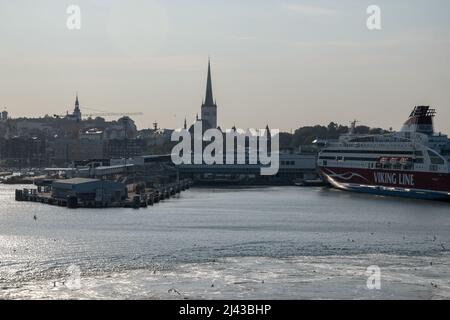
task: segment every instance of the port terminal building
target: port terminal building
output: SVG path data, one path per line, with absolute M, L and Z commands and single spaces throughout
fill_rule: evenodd
M 71 198 L 83 203 L 112 203 L 118 201 L 124 201 L 127 197 L 127 189 L 122 183 L 118 182 L 105 180 L 84 178 L 74 178 L 70 179 L 54 181 L 52 184 L 52 197 L 56 200 L 62 200 L 66 201 Z

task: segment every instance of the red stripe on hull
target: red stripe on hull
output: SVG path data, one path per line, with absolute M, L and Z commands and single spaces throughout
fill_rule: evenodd
M 352 168 L 332 167 L 320 167 L 321 172 L 327 176 L 340 183 L 348 183 L 365 185 L 380 186 L 410 189 L 418 189 L 450 193 L 450 173 L 444 173 L 419 172 L 411 171 L 401 171 L 372 169 Z

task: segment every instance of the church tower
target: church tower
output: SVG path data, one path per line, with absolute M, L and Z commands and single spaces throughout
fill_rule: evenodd
M 206 94 L 205 99 L 201 107 L 201 118 L 204 124 L 207 128 L 204 129 L 217 128 L 217 106 L 213 99 L 212 83 L 211 76 L 211 70 L 210 61 L 208 61 L 208 70 L 207 79 Z
M 77 122 L 80 122 L 81 120 L 81 113 L 79 105 L 78 94 L 76 94 L 76 98 L 74 111 L 73 112 L 73 116 Z

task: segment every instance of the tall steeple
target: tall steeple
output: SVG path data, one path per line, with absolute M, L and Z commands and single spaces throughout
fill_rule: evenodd
M 75 108 L 78 108 L 79 110 L 79 106 L 78 93 L 76 93 L 76 94 Z
M 76 93 L 76 96 L 75 107 L 72 115 L 77 122 L 80 122 L 81 120 L 81 113 L 79 105 L 78 93 Z
M 205 98 L 204 105 L 214 105 L 213 94 L 212 87 L 211 70 L 210 59 L 208 59 L 208 70 L 207 79 L 206 94 Z
M 201 112 L 201 118 L 204 123 L 205 129 L 213 128 L 217 128 L 217 106 L 214 101 L 213 96 L 212 86 L 211 67 L 210 59 L 208 59 L 208 70 L 207 77 L 206 94 L 204 102 L 202 103 Z

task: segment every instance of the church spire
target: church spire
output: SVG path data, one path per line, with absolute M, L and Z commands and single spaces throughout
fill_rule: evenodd
M 214 105 L 213 94 L 212 89 L 211 70 L 210 59 L 208 59 L 208 72 L 207 79 L 206 94 L 204 104 L 207 105 Z
M 78 122 L 82 121 L 81 120 L 81 113 L 79 105 L 78 94 L 77 92 L 76 94 L 76 98 L 74 112 L 73 110 L 72 117 Z
M 79 107 L 78 93 L 78 91 L 76 94 L 76 95 L 75 107 L 78 108 L 76 107 L 80 108 Z

